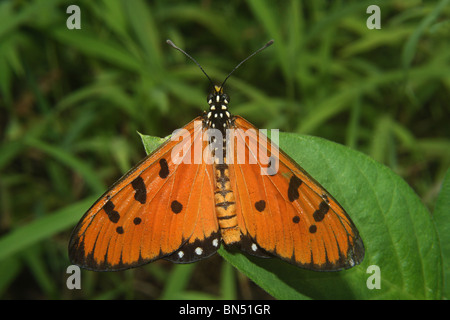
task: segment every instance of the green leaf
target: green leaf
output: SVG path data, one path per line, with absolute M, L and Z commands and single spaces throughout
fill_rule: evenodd
M 138 133 L 140 136 L 145 150 L 147 154 L 150 154 L 152 152 L 160 145 L 166 140 L 166 138 L 162 138 L 144 135 L 138 132 Z
M 443 294 L 446 300 L 450 298 L 450 283 L 449 285 L 450 277 L 450 210 L 449 212 L 450 204 L 450 168 L 447 172 L 442 184 L 441 190 L 435 207 L 433 215 L 439 236 L 442 250 L 443 263 L 444 275 L 444 285 Z
M 442 265 L 440 247 L 436 231 L 428 211 L 407 183 L 389 169 L 363 154 L 340 145 L 319 138 L 294 134 L 280 133 L 280 146 L 296 161 L 315 178 L 341 203 L 357 226 L 365 245 L 366 255 L 362 264 L 351 269 L 338 272 L 315 272 L 301 269 L 277 259 L 260 259 L 220 248 L 219 252 L 225 259 L 273 296 L 279 299 L 440 299 L 442 287 Z M 380 289 L 369 289 L 366 284 L 372 273 L 367 273 L 367 268 L 373 264 L 380 268 Z
M 260 282 L 261 274 L 247 274 L 256 282 L 276 297 L 287 298 L 283 292 L 289 287 L 311 298 L 330 299 L 435 299 L 440 298 L 442 282 L 441 258 L 438 239 L 428 211 L 407 184 L 389 169 L 358 152 L 318 138 L 290 134 L 280 135 L 280 144 L 288 153 L 326 188 L 346 209 L 360 231 L 366 250 L 366 257 L 362 264 L 349 270 L 335 273 L 317 273 L 293 268 L 280 261 L 254 261 L 264 269 L 265 276 L 274 274 L 279 278 L 278 282 Z M 381 289 L 367 289 L 366 282 L 370 274 L 365 273 L 369 265 L 376 265 L 380 267 L 381 275 Z

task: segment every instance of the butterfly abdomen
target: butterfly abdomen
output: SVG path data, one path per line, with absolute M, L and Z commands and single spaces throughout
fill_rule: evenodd
M 230 184 L 229 173 L 229 169 L 227 164 L 223 163 L 224 164 L 215 164 L 214 171 L 215 169 L 215 208 L 218 221 L 222 237 L 225 244 L 231 244 L 240 241 L 240 232 L 236 212 L 235 196 Z
M 226 160 L 226 131 L 231 125 L 232 117 L 228 110 L 229 97 L 223 93 L 223 89 L 219 86 L 215 86 L 214 91 L 208 98 L 208 104 L 211 106 L 209 112 L 205 114 L 204 121 L 204 126 L 210 129 L 218 130 L 222 135 L 223 145 L 217 147 L 222 149 L 222 153 L 216 154 L 217 146 L 212 154 L 215 159 L 214 164 L 215 188 L 215 209 L 221 233 L 222 239 L 227 245 L 241 241 L 241 233 L 238 225 L 238 221 L 236 211 L 236 207 L 235 196 L 231 186 L 229 174 L 229 167 Z M 215 142 L 216 137 L 210 137 L 211 142 Z

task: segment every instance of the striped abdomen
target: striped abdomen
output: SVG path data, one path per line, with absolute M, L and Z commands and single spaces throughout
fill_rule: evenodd
M 225 244 L 231 244 L 240 241 L 240 234 L 236 212 L 235 196 L 233 190 L 232 192 L 229 176 L 229 169 L 225 160 L 223 164 L 214 164 L 215 178 L 215 201 L 216 213 L 223 240 Z

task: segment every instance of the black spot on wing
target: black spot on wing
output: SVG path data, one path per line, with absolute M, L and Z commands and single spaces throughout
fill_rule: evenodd
M 316 222 L 318 222 L 322 221 L 325 217 L 326 213 L 328 212 L 329 208 L 328 204 L 324 201 L 322 201 L 319 206 L 319 209 L 317 210 L 313 213 L 313 217 Z
M 260 212 L 264 211 L 264 210 L 266 206 L 266 204 L 264 200 L 261 200 L 257 202 L 256 201 L 255 206 L 256 210 Z
M 167 178 L 167 177 L 169 174 L 170 173 L 168 165 L 167 160 L 163 158 L 159 161 L 160 167 L 161 168 L 159 172 L 159 176 L 163 179 Z
M 298 176 L 293 175 L 290 180 L 289 182 L 288 193 L 288 199 L 292 202 L 298 199 L 299 198 L 299 194 L 298 189 L 302 183 L 302 180 L 297 177 Z
M 116 228 L 116 232 L 119 234 L 123 234 L 124 232 L 124 231 L 123 227 L 120 226 Z
M 118 222 L 120 218 L 120 214 L 116 211 L 114 210 L 115 206 L 110 199 L 104 206 L 103 208 L 106 213 L 107 214 L 110 221 L 114 223 L 116 223 Z
M 135 200 L 136 200 L 142 204 L 145 204 L 146 200 L 146 187 L 143 179 L 140 176 L 133 180 L 131 184 L 134 190 L 135 190 L 135 194 L 134 196 Z
M 175 200 L 171 203 L 171 210 L 176 214 L 180 213 L 182 211 L 183 207 L 183 205 L 179 202 Z

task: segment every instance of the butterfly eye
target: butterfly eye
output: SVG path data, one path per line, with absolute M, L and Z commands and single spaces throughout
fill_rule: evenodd
M 229 103 L 230 99 L 228 95 L 224 93 L 223 95 L 222 93 L 222 99 L 226 104 Z
M 207 98 L 207 101 L 209 105 L 213 100 L 214 96 L 213 94 L 209 94 Z

